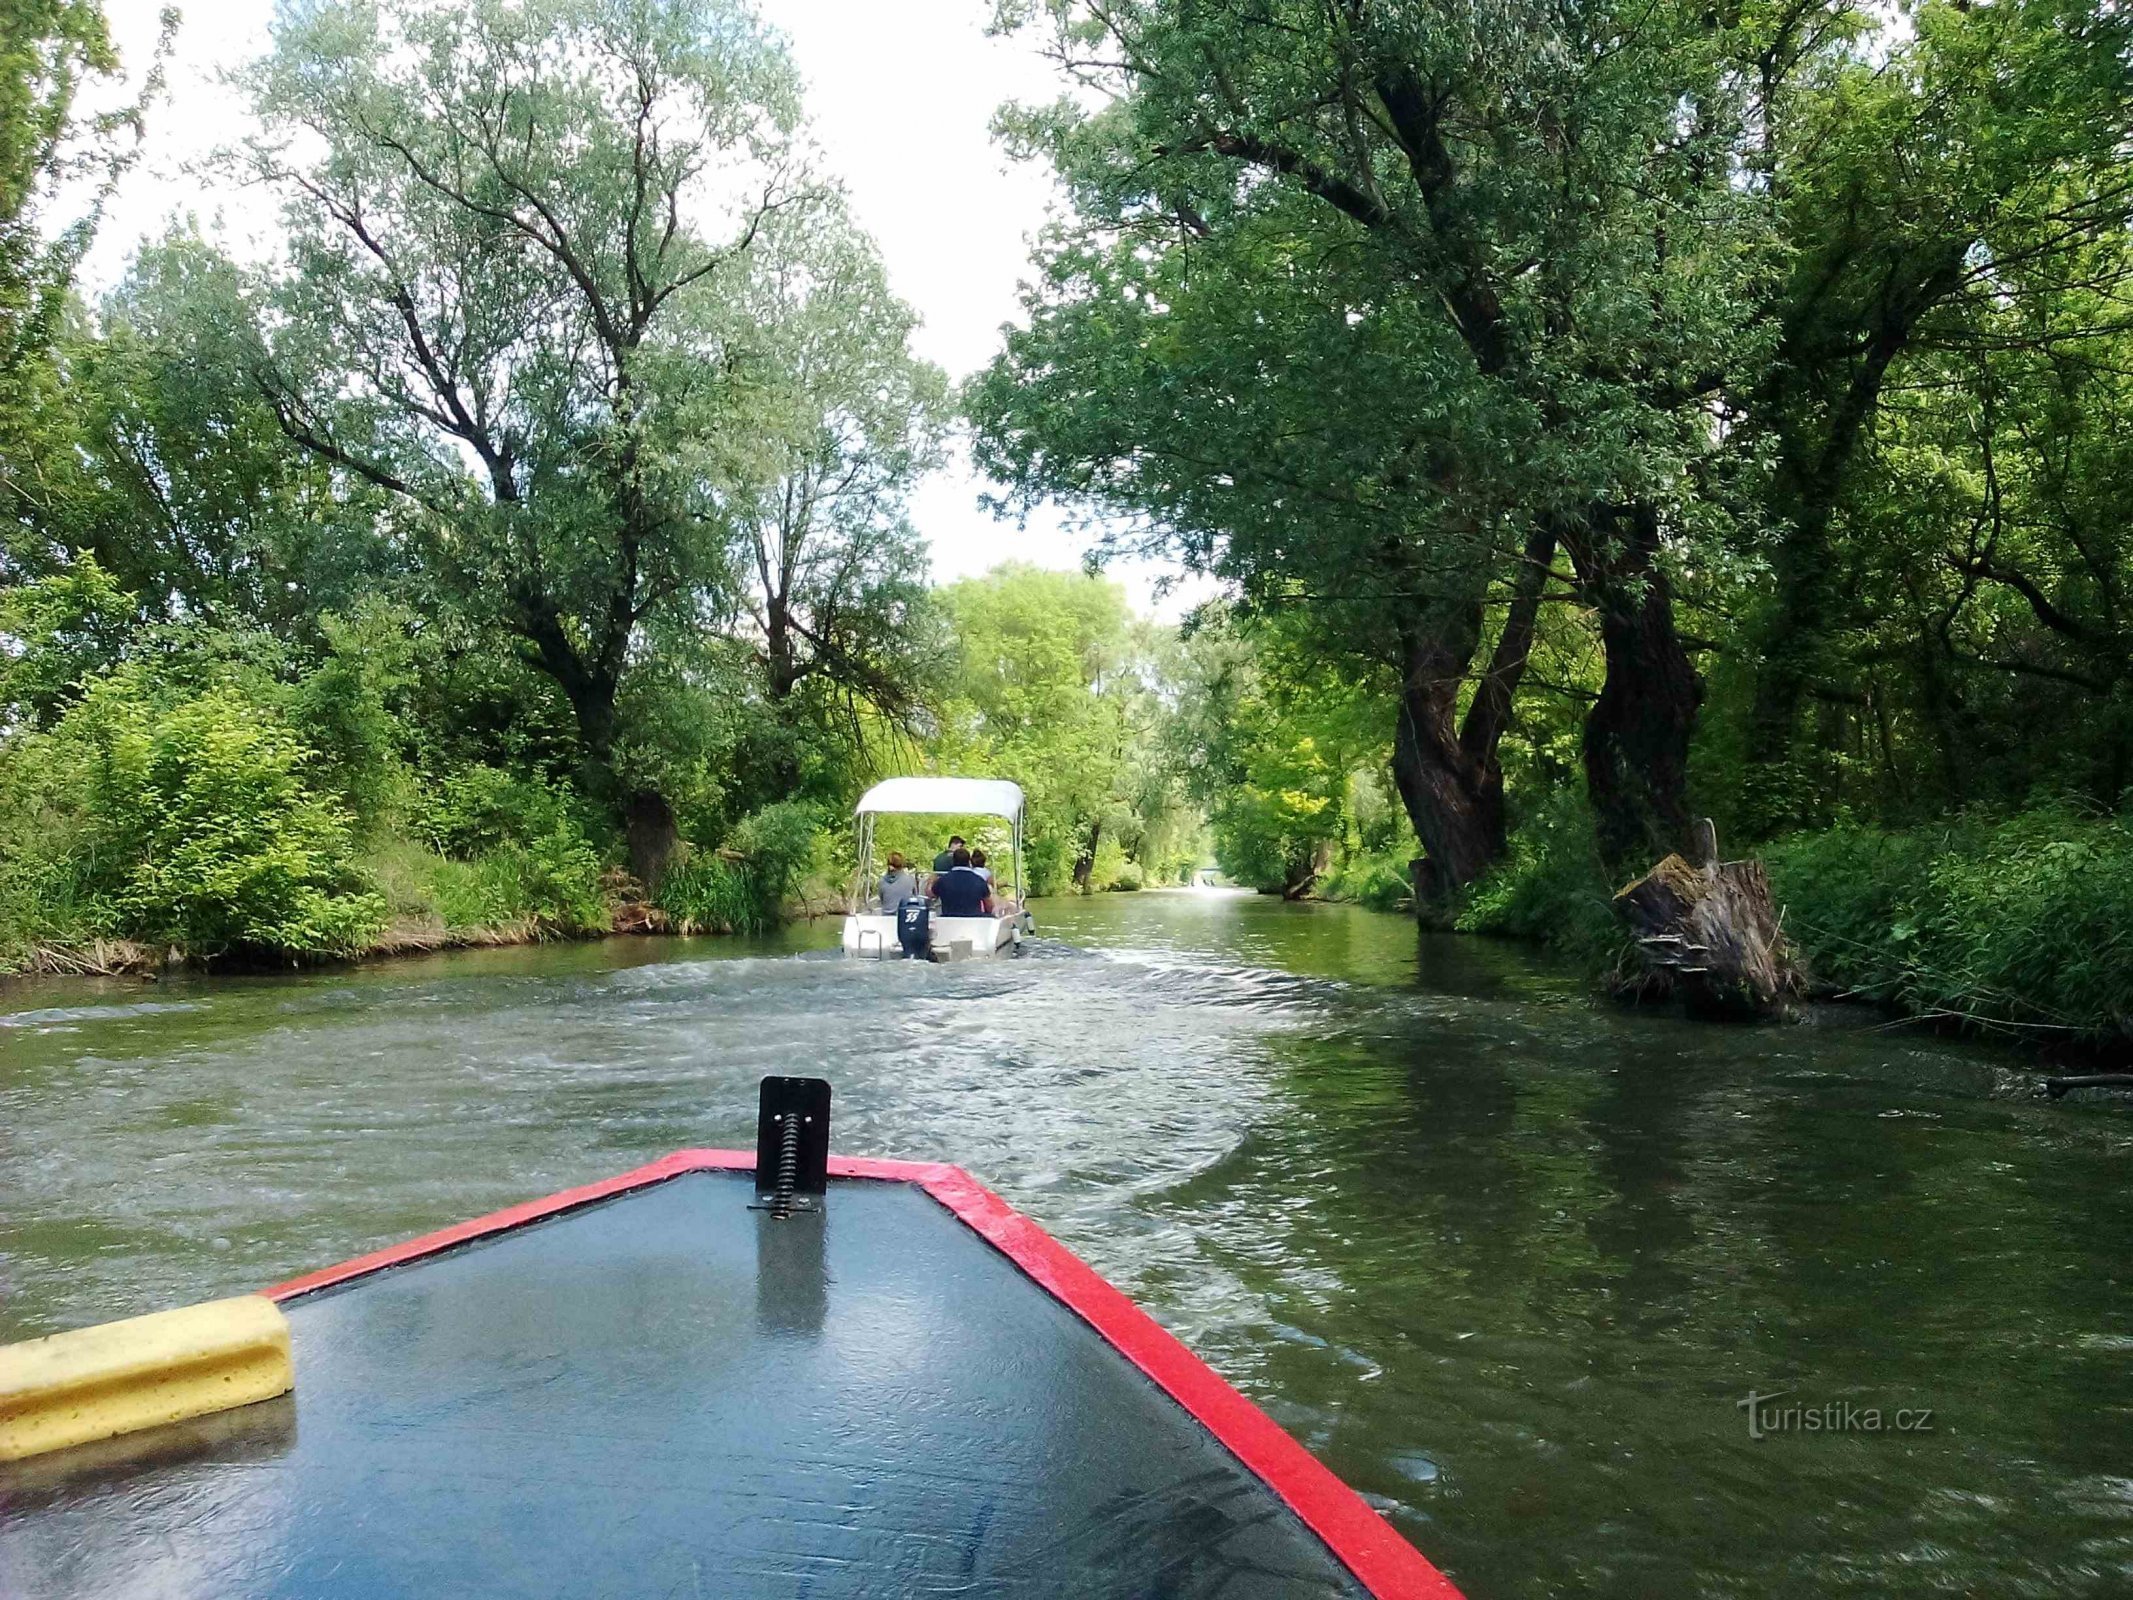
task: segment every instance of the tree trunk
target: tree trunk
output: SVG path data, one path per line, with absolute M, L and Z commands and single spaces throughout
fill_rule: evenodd
M 1440 907 L 1502 857 L 1507 843 L 1500 742 L 1511 721 L 1516 692 L 1529 660 L 1541 598 L 1557 542 L 1554 529 L 1536 527 L 1524 544 L 1501 634 L 1487 670 L 1477 686 L 1463 724 L 1453 731 L 1458 694 L 1479 642 L 1481 608 L 1473 607 L 1441 632 L 1418 623 L 1403 639 L 1402 693 L 1393 756 L 1394 779 L 1425 856 L 1412 867 L 1418 915 Z
M 1286 872 L 1281 897 L 1286 901 L 1302 900 L 1313 892 L 1317 882 L 1331 866 L 1333 847 L 1330 840 L 1321 840 L 1314 844 L 1310 857 L 1302 861 L 1293 863 Z
M 1440 906 L 1456 892 L 1477 879 L 1505 850 L 1505 828 L 1501 773 L 1491 760 L 1475 758 L 1460 744 L 1455 721 L 1458 697 L 1479 636 L 1479 606 L 1456 624 L 1457 638 L 1419 628 L 1406 629 L 1398 719 L 1393 751 L 1393 771 L 1407 814 L 1423 849 L 1423 867 L 1417 874 L 1417 912 Z
M 1770 507 L 1784 533 L 1774 560 L 1775 604 L 1761 639 L 1761 656 L 1747 733 L 1747 823 L 1762 836 L 1816 817 L 1816 802 L 1827 791 L 1816 773 L 1796 770 L 1802 708 L 1814 679 L 1827 670 L 1831 639 L 1850 610 L 1829 533 L 1860 447 L 1869 436 L 1889 368 L 1908 346 L 1921 319 L 1960 285 L 1969 239 L 1967 230 L 1959 237 L 1938 241 L 1882 264 L 1875 283 L 1857 285 L 1851 298 L 1838 294 L 1841 274 L 1817 276 L 1824 291 L 1789 307 L 1771 376 L 1750 410 L 1772 431 L 1777 449 Z
M 1827 669 L 1828 638 L 1841 613 L 1841 577 L 1828 535 L 1843 474 L 1839 462 L 1803 460 L 1795 449 L 1781 450 L 1771 501 L 1786 530 L 1773 556 L 1774 604 L 1763 633 L 1747 732 L 1743 822 L 1754 837 L 1766 837 L 1813 818 L 1812 794 L 1821 788 L 1812 774 L 1796 770 L 1801 711 L 1814 675 Z
M 1582 594 L 1598 613 L 1605 665 L 1603 690 L 1586 718 L 1583 737 L 1584 764 L 1602 858 L 1616 875 L 1637 871 L 1654 860 L 1688 847 L 1692 829 L 1687 796 L 1687 763 L 1701 687 L 1674 625 L 1669 582 L 1657 559 L 1660 540 L 1656 511 L 1650 506 L 1600 507 L 1585 525 L 1561 530 L 1578 572 Z
M 655 894 L 680 843 L 678 821 L 667 798 L 654 789 L 641 787 L 625 791 L 612 763 L 617 724 L 616 707 L 618 684 L 614 675 L 585 667 L 560 626 L 551 616 L 544 624 L 537 620 L 523 630 L 538 654 L 538 664 L 560 685 L 573 709 L 592 789 L 618 808 L 624 825 L 629 871 L 648 896 Z
M 640 789 L 631 795 L 625 808 L 626 837 L 630 872 L 648 896 L 655 896 L 680 844 L 678 823 L 669 801 L 654 789 Z
M 1100 820 L 1091 824 L 1084 847 L 1077 855 L 1072 871 L 1072 880 L 1081 894 L 1091 894 L 1091 880 L 1093 866 L 1100 840 L 1102 825 Z
M 790 617 L 782 600 L 773 596 L 768 605 L 768 623 L 765 634 L 766 686 L 770 700 L 781 703 L 790 698 L 798 682 L 799 672 Z

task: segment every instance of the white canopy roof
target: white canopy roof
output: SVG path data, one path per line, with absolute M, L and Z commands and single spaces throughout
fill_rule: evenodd
M 855 811 L 858 815 L 888 813 L 995 816 L 1012 819 L 1021 816 L 1024 796 L 1018 784 L 1005 780 L 943 777 L 899 777 L 879 782 L 862 797 Z

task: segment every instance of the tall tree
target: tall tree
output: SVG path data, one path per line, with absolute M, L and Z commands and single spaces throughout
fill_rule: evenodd
M 86 107 L 82 96 L 117 83 L 120 64 L 96 0 L 0 0 L 0 520 L 0 569 L 41 566 L 53 554 L 46 520 L 57 513 L 70 465 L 60 376 L 52 360 L 76 267 L 90 243 L 110 188 L 138 152 L 143 107 L 158 87 L 163 50 L 160 45 L 137 100 L 108 110 Z M 166 47 L 177 15 L 164 12 L 162 45 Z
M 961 660 L 954 687 L 943 708 L 934 754 L 951 770 L 977 771 L 1014 779 L 1026 790 L 1031 878 L 1038 894 L 1086 884 L 1100 845 L 1124 826 L 1136 787 L 1135 745 L 1155 735 L 1147 703 L 1146 672 L 1122 590 L 1109 581 L 1011 564 L 946 587 L 939 597 L 952 621 Z
M 1777 330 L 1775 361 L 1738 399 L 1750 436 L 1766 442 L 1771 456 L 1772 598 L 1756 629 L 1760 654 L 1746 743 L 1750 792 L 1741 820 L 1760 833 L 1825 816 L 1832 772 L 1805 708 L 1859 695 L 1835 649 L 1853 614 L 1863 571 L 1836 525 L 1869 464 L 1878 408 L 1911 354 L 1967 341 L 1963 330 L 2033 284 L 2046 258 L 2071 256 L 2133 224 L 2133 180 L 2124 163 L 2133 128 L 2133 18 L 2091 0 L 2019 0 L 1988 6 L 1934 3 L 1917 7 L 1907 38 L 1876 30 L 1849 0 L 1761 12 L 1743 21 L 1744 53 L 1754 62 L 1758 138 L 1747 153 L 1791 247 L 1790 267 L 1761 316 Z
M 908 349 L 916 315 L 893 296 L 872 245 L 828 210 L 793 251 L 766 266 L 753 279 L 754 317 L 770 341 L 769 364 L 778 377 L 762 399 L 770 447 L 761 455 L 764 476 L 735 490 L 733 512 L 739 535 L 735 586 L 756 641 L 771 718 L 770 787 L 787 792 L 799 781 L 804 746 L 831 731 L 850 739 L 872 719 L 907 728 L 927 688 L 937 685 L 945 664 L 944 641 L 928 606 L 924 548 L 908 517 L 908 494 L 917 477 L 940 461 L 948 401 L 945 376 Z
M 289 445 L 253 380 L 256 349 L 242 272 L 196 234 L 180 231 L 140 252 L 127 276 L 100 304 L 94 327 L 79 327 L 61 346 L 71 401 L 67 409 L 75 485 L 47 526 L 69 553 L 90 552 L 155 621 L 198 620 L 226 628 L 262 626 L 282 637 L 315 640 L 318 613 L 345 609 L 404 567 L 392 501 L 375 487 Z
M 1486 7 L 1280 0 L 1234 8 L 1155 0 L 1115 5 L 1058 1 L 1002 8 L 1006 25 L 1038 23 L 1066 71 L 1113 103 L 1093 114 L 1070 103 L 1018 119 L 1017 132 L 1056 161 L 1073 187 L 1081 229 L 1050 251 L 1051 274 L 1007 371 L 1094 396 L 1101 371 L 1053 330 L 1098 324 L 1126 348 L 1166 347 L 1173 288 L 1212 266 L 1261 290 L 1248 307 L 1276 346 L 1286 325 L 1265 311 L 1300 279 L 1338 277 L 1324 309 L 1385 340 L 1360 439 L 1365 472 L 1338 483 L 1344 459 L 1289 499 L 1263 497 L 1291 526 L 1255 553 L 1212 520 L 1178 528 L 1169 506 L 1144 497 L 1138 507 L 1194 551 L 1221 541 L 1239 566 L 1329 589 L 1350 578 L 1409 605 L 1370 626 L 1400 674 L 1400 788 L 1443 888 L 1468 881 L 1501 849 L 1500 696 L 1492 691 L 1455 716 L 1480 643 L 1480 606 L 1495 582 L 1527 618 L 1559 549 L 1603 643 L 1607 678 L 1585 724 L 1585 771 L 1606 854 L 1623 865 L 1684 842 L 1688 745 L 1700 689 L 1674 622 L 1668 548 L 1697 530 L 1694 476 L 1716 449 L 1708 396 L 1760 352 L 1740 336 L 1741 310 L 1768 261 L 1764 224 L 1731 177 L 1742 99 L 1719 19 L 1688 6 Z M 1020 409 L 1003 393 L 992 423 L 1004 467 L 1052 493 L 1110 492 L 1141 468 L 1136 416 L 1104 451 L 1079 438 L 1046 456 L 1064 410 L 1055 397 Z M 1140 410 L 1227 404 L 1246 422 L 1234 435 L 1323 448 L 1324 430 L 1250 425 L 1281 395 L 1294 419 L 1347 379 L 1321 362 L 1324 339 L 1298 352 L 1261 348 L 1256 371 L 1226 374 L 1216 402 L 1175 383 Z M 1348 560 L 1351 543 L 1316 544 L 1330 503 L 1370 495 L 1376 559 Z M 1178 261 L 1155 299 L 1115 292 L 1117 238 Z M 1527 645 L 1515 627 L 1479 676 L 1512 689 Z M 1235 450 L 1210 465 L 1223 482 L 1267 479 Z M 1286 219 L 1286 247 L 1265 247 L 1275 217 Z
M 443 593 L 510 639 L 569 699 L 592 774 L 628 817 L 634 871 L 655 881 L 677 839 L 673 804 L 654 776 L 626 771 L 622 692 L 651 629 L 689 626 L 725 608 L 736 485 L 763 481 L 770 439 L 758 398 L 778 386 L 771 343 L 749 317 L 749 284 L 811 227 L 827 196 L 808 170 L 795 75 L 782 50 L 738 0 L 473 0 L 465 5 L 324 0 L 284 12 L 251 84 L 263 130 L 244 153 L 251 171 L 287 195 L 288 258 L 271 285 L 258 378 L 284 432 L 305 449 L 409 505 L 423 565 Z
M 1006 355 L 970 394 L 985 460 L 1027 498 L 1048 494 L 1125 518 L 1105 525 L 1112 540 L 1165 547 L 1237 584 L 1248 609 L 1313 616 L 1323 651 L 1395 681 L 1401 785 L 1436 880 L 1447 891 L 1475 877 L 1504 847 L 1500 744 L 1549 567 L 1553 535 L 1535 527 L 1520 547 L 1507 506 L 1512 493 L 1479 429 L 1455 437 L 1445 420 L 1479 398 L 1461 388 L 1463 357 L 1429 311 L 1402 296 L 1367 240 L 1348 250 L 1329 249 L 1315 200 L 1275 194 L 1220 227 L 1195 212 L 1190 222 L 1121 213 L 1102 224 L 1116 239 L 1095 237 L 1052 255 L 1030 330 L 1010 332 Z M 1464 697 L 1492 585 L 1520 596 L 1494 651 L 1488 696 Z M 1456 505 L 1417 464 L 1421 456 L 1462 487 Z

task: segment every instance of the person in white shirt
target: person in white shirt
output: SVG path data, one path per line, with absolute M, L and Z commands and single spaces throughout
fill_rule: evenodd
M 879 890 L 881 910 L 893 914 L 904 900 L 918 897 L 920 891 L 914 874 L 908 870 L 900 852 L 890 851 L 886 858 L 887 871 L 880 881 Z
M 982 850 L 971 851 L 971 867 L 983 877 L 990 886 L 995 884 L 994 874 L 987 864 L 986 853 Z

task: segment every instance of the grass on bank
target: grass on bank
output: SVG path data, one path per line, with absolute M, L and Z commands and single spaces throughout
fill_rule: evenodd
M 1981 1028 L 2093 1044 L 2133 1044 L 2133 828 L 2124 817 L 2084 816 L 2054 807 L 1996 820 L 1972 818 L 1901 832 L 1853 826 L 1781 840 L 1764 852 L 1776 894 L 1787 911 L 1787 929 L 1804 949 L 1818 981 L 1920 1015 L 1958 1020 Z

